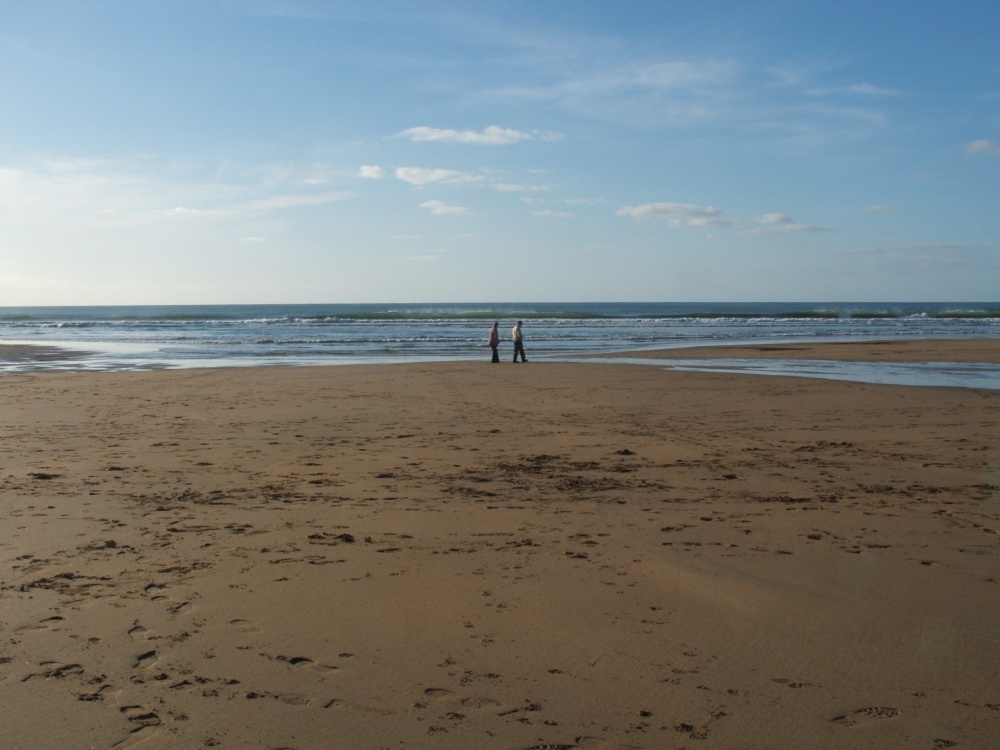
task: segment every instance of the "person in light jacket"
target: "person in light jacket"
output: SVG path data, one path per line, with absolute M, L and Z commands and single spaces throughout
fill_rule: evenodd
M 518 354 L 520 353 L 522 363 L 523 362 L 527 362 L 525 355 L 523 346 L 522 321 L 519 320 L 512 330 L 512 336 L 514 344 L 514 352 L 513 361 L 515 364 L 518 360 Z

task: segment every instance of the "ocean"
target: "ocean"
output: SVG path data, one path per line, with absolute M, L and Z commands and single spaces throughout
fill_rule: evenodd
M 705 345 L 903 339 L 1000 337 L 1000 303 L 577 303 L 363 304 L 52 307 L 0 307 L 0 343 L 56 346 L 67 354 L 42 361 L 0 361 L 0 373 L 33 370 L 123 370 L 264 365 L 314 365 L 488 359 L 487 332 L 494 319 L 501 323 L 501 351 L 510 354 L 510 329 L 516 320 L 524 320 L 525 346 L 529 359 L 562 361 L 598 357 L 605 353 Z

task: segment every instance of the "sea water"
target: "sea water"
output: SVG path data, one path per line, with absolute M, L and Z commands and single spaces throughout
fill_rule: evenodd
M 46 369 L 104 370 L 269 365 L 345 364 L 488 359 L 487 333 L 494 320 L 501 324 L 501 350 L 510 352 L 510 327 L 522 319 L 528 360 L 567 360 L 595 357 L 605 353 L 708 345 L 945 338 L 1000 338 L 1000 303 L 451 303 L 443 304 L 362 304 L 56 307 L 0 307 L 0 342 L 54 346 L 68 354 L 41 362 L 0 362 L 0 372 Z

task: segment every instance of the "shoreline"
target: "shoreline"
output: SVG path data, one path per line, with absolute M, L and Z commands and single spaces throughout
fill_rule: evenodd
M 895 385 L 1000 389 L 1000 339 L 923 339 L 755 344 L 727 344 L 555 357 L 544 353 L 534 359 L 535 363 L 610 363 L 660 365 L 676 370 L 813 378 Z M 93 352 L 42 345 L 0 344 L 0 375 L 67 371 L 81 373 L 301 367 L 412 365 L 445 362 L 456 364 L 481 362 L 478 358 L 349 359 L 338 361 L 326 357 L 237 359 L 133 360 L 103 359 Z
M 674 372 L 658 368 L 561 363 L 495 368 L 479 361 L 374 366 L 242 368 L 101 373 L 35 373 L 0 379 L 9 440 L 0 475 L 0 557 L 4 562 L 0 705 L 22 747 L 110 746 L 271 748 L 412 747 L 730 748 L 980 747 L 1000 730 L 999 659 L 1000 392 L 874 385 L 794 378 Z
M 593 355 L 608 359 L 631 358 L 635 359 L 704 358 L 711 359 L 728 358 L 821 359 L 861 361 L 938 361 L 1000 363 L 1000 337 L 994 338 L 961 338 L 891 339 L 864 341 L 832 341 L 793 343 L 750 344 L 746 343 L 685 346 L 597 353 Z M 0 343 L 0 364 L 33 362 L 46 363 L 64 360 L 75 361 L 99 352 L 76 347 L 27 343 Z M 427 362 L 431 360 L 402 358 L 387 364 Z M 478 361 L 478 357 L 448 361 Z M 573 356 L 590 356 L 578 353 Z

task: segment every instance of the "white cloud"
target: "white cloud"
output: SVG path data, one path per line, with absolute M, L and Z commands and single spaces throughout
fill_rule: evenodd
M 728 220 L 724 219 L 721 211 L 713 207 L 667 202 L 633 206 L 624 206 L 616 212 L 616 216 L 629 216 L 637 221 L 656 221 L 665 220 L 672 226 L 677 227 L 685 225 L 694 227 L 717 226 L 728 224 Z
M 734 223 L 727 219 L 720 217 L 695 217 L 688 220 L 688 226 L 693 227 L 719 227 L 730 226 Z
M 501 192 L 540 192 L 550 190 L 550 187 L 546 185 L 531 185 L 508 183 L 497 183 L 490 186 L 493 190 Z
M 248 201 L 226 207 L 226 210 L 242 213 L 252 213 L 276 211 L 307 206 L 321 205 L 350 199 L 354 197 L 354 193 L 342 191 L 318 194 L 300 195 L 280 195 Z
M 400 167 L 395 170 L 395 178 L 419 187 L 430 184 L 442 184 L 451 185 L 483 182 L 483 177 L 464 172 L 445 169 L 410 167 Z
M 740 63 L 730 59 L 644 61 L 626 60 L 616 65 L 602 61 L 578 58 L 575 65 L 569 65 L 547 72 L 544 83 L 506 87 L 484 92 L 485 96 L 502 100 L 520 100 L 532 102 L 550 102 L 576 113 L 605 120 L 682 125 L 710 121 L 728 113 L 745 94 L 737 87 L 741 73 Z
M 967 144 L 965 151 L 966 155 L 976 155 L 981 154 L 992 155 L 996 155 L 1000 154 L 1000 145 L 988 139 L 980 139 Z
M 821 96 L 841 94 L 850 94 L 864 96 L 879 96 L 883 97 L 896 96 L 900 96 L 900 91 L 880 87 L 865 83 L 850 86 L 830 88 L 808 88 L 804 90 L 805 94 L 813 96 Z
M 773 236 L 780 235 L 789 234 L 806 231 L 815 230 L 815 228 L 803 225 L 789 224 L 770 227 L 762 227 L 736 232 L 738 236 L 755 237 Z
M 527 132 L 493 125 L 487 127 L 480 131 L 466 130 L 441 129 L 422 126 L 408 129 L 401 132 L 397 136 L 407 138 L 415 142 L 446 142 L 483 145 L 507 145 L 523 141 L 540 140 L 557 140 L 561 138 L 561 134 L 553 133 L 541 133 L 537 131 Z
M 820 227 L 796 223 L 792 217 L 785 213 L 776 212 L 763 215 L 756 220 L 762 226 L 752 229 L 736 232 L 737 235 L 753 237 L 772 236 L 804 232 L 821 232 L 830 231 Z
M 669 61 L 639 66 L 626 74 L 618 77 L 620 85 L 637 86 L 654 89 L 688 88 L 698 86 L 719 84 L 730 80 L 738 68 L 730 61 L 713 61 L 694 63 L 686 61 Z
M 374 165 L 362 165 L 359 169 L 357 176 L 368 179 L 382 179 L 385 175 L 385 171 L 382 167 Z
M 20 292 L 29 291 L 53 291 L 64 292 L 74 287 L 75 283 L 64 279 L 55 278 L 10 274 L 12 275 L 0 275 L 0 290 L 4 291 L 5 299 L 16 299 L 16 295 Z
M 450 251 L 446 248 L 431 248 L 426 250 L 423 254 L 415 254 L 403 256 L 403 260 L 411 262 L 439 262 Z
M 530 215 L 541 218 L 549 218 L 566 219 L 575 218 L 574 214 L 570 212 L 561 212 L 550 209 L 544 209 L 540 210 L 533 210 Z
M 992 269 L 1000 267 L 1000 243 L 967 244 L 953 243 L 927 243 L 925 244 L 901 244 L 878 247 L 859 248 L 853 251 L 857 255 L 872 265 L 885 268 L 896 274 L 911 274 L 924 272 L 935 273 L 958 270 L 971 271 L 981 274 L 991 272 Z
M 420 208 L 424 208 L 430 210 L 433 215 L 469 215 L 472 213 L 470 209 L 460 206 L 449 206 L 438 200 L 430 200 L 419 205 Z
M 888 206 L 880 204 L 872 204 L 865 209 L 867 213 L 882 215 L 888 215 L 893 213 L 893 209 Z
M 203 216 L 219 216 L 230 217 L 272 212 L 301 207 L 320 205 L 342 201 L 354 197 L 353 193 L 341 191 L 306 195 L 279 195 L 222 205 L 211 208 L 201 209 L 181 206 L 156 212 L 166 217 Z
M 165 216 L 185 216 L 206 215 L 214 213 L 216 212 L 212 211 L 183 207 L 185 206 L 178 206 L 171 209 L 166 209 L 158 211 L 159 214 Z
M 176 167 L 145 158 L 136 160 L 104 161 L 62 159 L 57 161 L 37 162 L 16 168 L 0 167 L 0 205 L 6 209 L 3 221 L 8 228 L 16 227 L 38 242 L 41 238 L 65 235 L 115 232 L 163 222 L 182 224 L 196 221 L 221 226 L 228 222 L 274 214 L 299 207 L 323 205 L 352 198 L 354 193 L 336 191 L 316 192 L 305 189 L 299 176 L 292 169 L 283 183 L 268 165 L 238 169 L 227 165 L 228 179 L 219 179 L 218 169 L 207 179 L 204 170 L 182 174 Z M 242 229 L 239 238 L 259 231 Z
M 758 219 L 759 223 L 766 225 L 786 225 L 794 223 L 792 217 L 787 214 L 781 213 L 769 213 L 762 216 Z

